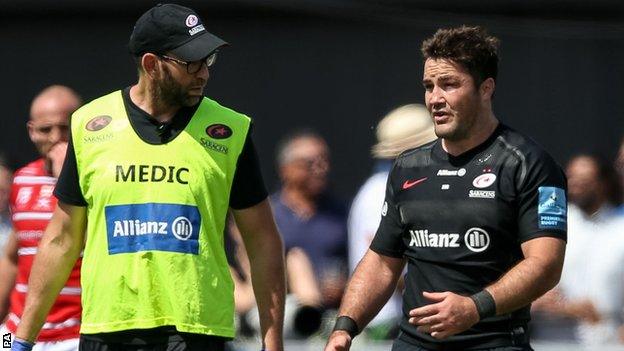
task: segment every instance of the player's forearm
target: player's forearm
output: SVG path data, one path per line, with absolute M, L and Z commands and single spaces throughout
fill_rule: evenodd
M 493 296 L 496 306 L 496 314 L 502 314 L 509 313 L 527 305 L 554 287 L 558 283 L 561 273 L 562 261 L 552 260 L 546 260 L 535 257 L 529 257 L 522 260 L 495 283 L 485 289 Z
M 30 341 L 34 341 L 45 320 L 46 316 L 60 291 L 66 282 L 83 246 L 86 209 L 71 206 L 59 205 L 56 210 L 39 245 L 38 251 L 33 263 L 28 284 L 28 292 L 25 306 L 21 321 L 16 332 L 17 337 Z
M 360 330 L 366 326 L 385 304 L 394 291 L 399 277 L 404 265 L 404 259 L 393 258 L 382 256 L 372 250 L 368 250 L 356 269 L 346 288 L 338 315 L 345 315 L 351 317 L 356 323 Z
M 283 351 L 283 323 L 285 292 L 285 279 L 283 245 L 275 224 L 269 203 L 267 199 L 256 205 L 246 209 L 233 211 L 235 220 L 245 244 L 249 259 L 253 286 L 259 313 L 263 344 L 268 351 Z
M 28 293 L 25 307 L 21 322 L 16 333 L 16 336 L 29 341 L 34 341 L 45 320 L 46 317 L 58 294 L 66 282 L 73 266 L 78 258 L 80 251 L 80 247 L 72 247 L 69 243 L 56 240 L 49 240 L 51 241 L 41 243 L 31 271 L 28 286 Z
M 251 264 L 251 270 L 252 282 L 259 313 L 262 337 L 263 343 L 266 349 L 271 351 L 278 350 L 283 350 L 283 341 L 282 341 L 285 292 L 285 280 L 283 252 L 282 242 L 277 232 L 270 236 L 274 237 L 270 241 L 264 235 L 262 242 L 256 242 L 253 249 L 249 249 L 249 256 Z

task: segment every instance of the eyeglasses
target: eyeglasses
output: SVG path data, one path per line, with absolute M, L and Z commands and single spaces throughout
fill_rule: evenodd
M 164 59 L 169 60 L 181 65 L 186 66 L 187 73 L 191 74 L 195 74 L 201 70 L 203 63 L 207 67 L 211 67 L 216 61 L 217 56 L 217 52 L 212 54 L 201 60 L 196 61 L 188 62 L 175 58 L 165 55 L 160 55 L 158 56 Z

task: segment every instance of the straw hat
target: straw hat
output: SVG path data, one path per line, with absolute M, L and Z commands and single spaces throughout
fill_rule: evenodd
M 433 141 L 437 138 L 434 132 L 434 126 L 429 113 L 425 106 L 418 104 L 409 104 L 397 108 L 388 113 L 379 123 L 376 128 L 376 134 L 378 143 L 372 147 L 371 153 L 375 158 L 390 159 L 395 158 L 402 152 L 408 149 L 417 147 L 426 143 Z

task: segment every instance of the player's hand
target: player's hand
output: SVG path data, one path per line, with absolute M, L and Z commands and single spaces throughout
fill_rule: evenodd
M 57 178 L 60 174 L 68 146 L 68 142 L 58 142 L 51 148 L 47 155 L 47 159 L 49 160 L 51 166 L 51 170 L 54 177 Z
M 342 330 L 338 330 L 333 332 L 332 331 L 324 351 L 349 351 L 351 344 L 351 338 L 347 332 Z
M 431 293 L 427 292 L 423 292 L 423 296 L 433 302 L 431 304 L 411 310 L 409 314 L 409 323 L 413 324 L 418 326 L 418 330 L 424 333 L 429 333 L 433 337 L 437 339 L 443 339 L 466 330 L 478 322 L 479 318 L 478 312 L 475 304 L 471 298 L 450 292 Z

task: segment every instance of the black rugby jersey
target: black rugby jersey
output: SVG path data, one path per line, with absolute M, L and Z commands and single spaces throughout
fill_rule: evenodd
M 482 144 L 458 156 L 451 156 L 442 149 L 441 139 L 409 151 L 398 157 L 389 176 L 380 226 L 371 245 L 372 250 L 383 255 L 407 259 L 408 265 L 400 339 L 434 350 L 451 350 L 512 345 L 512 332 L 524 331 L 529 320 L 529 306 L 508 314 L 484 319 L 469 330 L 441 341 L 417 331 L 415 326 L 408 323 L 409 310 L 431 303 L 422 296 L 422 291 L 435 292 L 449 291 L 463 295 L 472 295 L 493 283 L 523 258 L 520 244 L 534 238 L 546 236 L 566 239 L 567 206 L 566 199 L 566 179 L 562 170 L 550 156 L 530 139 L 500 123 L 491 136 Z

